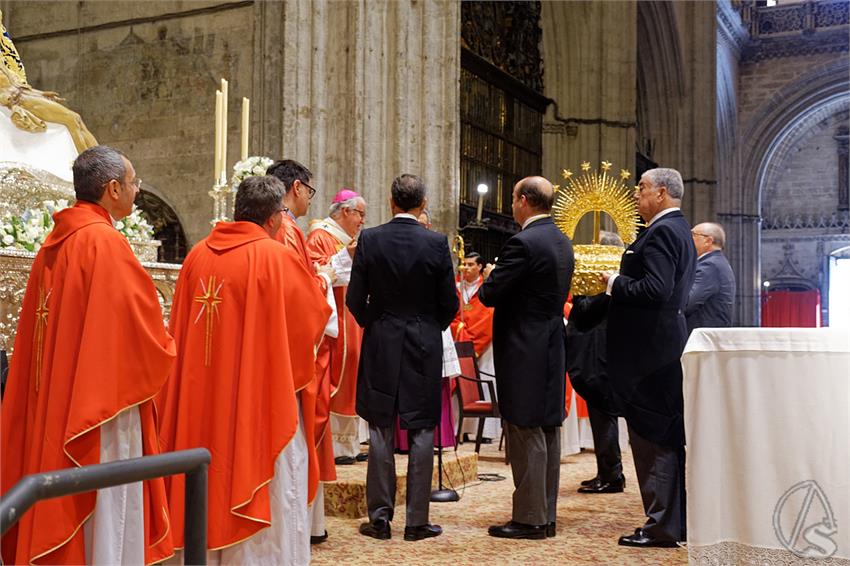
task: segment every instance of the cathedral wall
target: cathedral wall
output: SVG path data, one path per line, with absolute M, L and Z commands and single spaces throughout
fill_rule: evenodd
M 798 215 L 829 216 L 838 210 L 838 172 L 839 166 L 838 143 L 835 136 L 842 126 L 846 127 L 848 123 L 848 112 L 844 110 L 827 116 L 805 133 L 788 149 L 784 160 L 773 167 L 776 172 L 769 177 L 764 188 L 762 214 L 767 221 L 776 223 L 781 217 Z
M 82 117 L 100 143 L 116 146 L 129 155 L 146 187 L 175 208 L 191 245 L 207 234 L 212 213 L 213 153 L 215 91 L 221 77 L 229 79 L 228 166 L 239 160 L 241 96 L 252 99 L 251 153 L 298 159 L 314 171 L 317 193 L 308 216 L 323 217 L 333 194 L 344 185 L 362 191 L 370 205 L 366 224 L 376 225 L 390 217 L 387 201 L 393 177 L 405 172 L 421 175 L 430 189 L 429 200 L 436 227 L 449 232 L 457 226 L 458 158 L 459 3 L 452 1 L 420 2 L 373 1 L 343 2 L 164 1 L 160 2 L 1 2 L 7 25 L 27 67 L 30 81 L 36 88 L 59 91 Z
M 541 23 L 543 30 L 542 56 L 544 65 L 544 94 L 556 102 L 547 108 L 543 128 L 543 175 L 556 184 L 563 183 L 562 170 L 567 169 L 580 174 L 579 163 L 589 161 L 595 170 L 602 160 L 611 161 L 615 173 L 627 168 L 634 176 L 635 116 L 636 94 L 634 89 L 636 68 L 636 2 L 573 2 L 543 1 Z M 592 225 L 582 221 L 576 234 L 576 242 L 589 242 L 592 237 Z
M 40 2 L 34 10 L 25 3 L 14 3 L 6 16 L 7 26 L 26 66 L 29 82 L 38 89 L 58 91 L 81 116 L 99 142 L 123 150 L 132 161 L 145 189 L 158 195 L 175 209 L 191 244 L 207 234 L 212 213 L 212 201 L 207 194 L 213 183 L 214 94 L 221 76 L 229 79 L 230 99 L 228 153 L 231 166 L 239 156 L 240 96 L 251 96 L 253 65 L 253 9 L 244 3 L 180 2 L 58 2 Z
M 715 161 L 716 39 L 715 6 L 713 2 L 673 2 L 650 1 L 638 3 L 637 26 L 638 58 L 637 149 L 660 167 L 671 167 L 680 171 L 685 183 L 683 213 L 693 223 L 712 217 L 715 210 Z

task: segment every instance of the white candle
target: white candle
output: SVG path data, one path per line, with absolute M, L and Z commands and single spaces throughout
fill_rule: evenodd
M 241 140 L 241 160 L 244 160 L 248 158 L 249 144 L 249 126 L 250 122 L 249 118 L 250 114 L 250 102 L 248 98 L 244 97 L 242 99 L 242 111 Z
M 214 182 L 218 184 L 221 173 L 221 137 L 222 115 L 222 93 L 218 89 L 216 92 L 215 111 L 215 127 L 214 150 Z
M 225 182 L 226 182 L 228 174 L 227 163 L 227 145 L 228 123 L 228 83 L 226 79 L 221 79 L 223 107 L 222 111 L 221 160 L 221 174 Z

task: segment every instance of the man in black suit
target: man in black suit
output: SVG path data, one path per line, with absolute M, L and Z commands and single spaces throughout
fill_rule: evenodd
M 572 245 L 554 224 L 549 214 L 554 200 L 553 184 L 541 177 L 528 177 L 517 183 L 513 190 L 512 205 L 514 219 L 523 229 L 508 240 L 500 253 L 497 265 L 485 268 L 485 280 L 478 294 L 483 305 L 494 307 L 493 346 L 499 408 L 506 425 L 507 441 L 515 487 L 512 520 L 503 525 L 490 526 L 488 533 L 495 537 L 537 539 L 554 536 L 560 465 L 560 427 L 564 419 L 565 365 L 563 310 L 570 287 L 574 266 Z
M 594 478 L 582 481 L 578 492 L 585 494 L 619 493 L 624 491 L 625 485 L 619 441 L 618 417 L 606 365 L 607 314 L 609 309 L 610 297 L 604 293 L 592 296 L 573 295 L 566 332 L 567 348 L 567 372 L 574 389 L 586 401 L 593 440 L 593 446 L 597 464 L 597 473 Z M 624 247 L 623 241 L 616 233 L 600 231 L 600 244 Z
M 734 305 L 735 283 L 733 271 L 722 251 L 725 245 L 725 232 L 719 224 L 706 222 L 696 225 L 691 232 L 698 256 L 695 280 L 689 294 L 685 314 L 689 334 L 697 327 L 731 327 L 732 310 Z
M 611 299 L 608 321 L 608 368 L 617 402 L 627 421 L 637 476 L 647 520 L 644 526 L 618 540 L 621 545 L 643 547 L 675 547 L 678 541 L 685 540 L 684 441 L 682 375 L 680 360 L 688 335 L 683 311 L 695 277 L 696 255 L 688 224 L 679 208 L 684 191 L 681 175 L 675 170 L 658 168 L 644 173 L 635 192 L 639 214 L 647 223 L 647 227 L 623 254 L 619 274 L 604 275 Z
M 370 439 L 367 475 L 367 502 L 370 521 L 360 526 L 360 533 L 378 539 L 391 539 L 390 522 L 393 518 L 396 488 L 394 453 L 394 425 L 398 415 L 402 429 L 408 430 L 409 447 L 405 540 L 417 540 L 440 535 L 443 529 L 428 522 L 433 462 L 433 435 L 441 413 L 442 330 L 447 328 L 458 308 L 452 262 L 446 238 L 421 226 L 417 219 L 427 204 L 424 183 L 415 175 L 402 175 L 393 181 L 390 202 L 394 218 L 385 224 L 361 232 L 353 262 L 346 303 L 358 323 L 365 328 L 358 371 L 356 412 L 369 423 Z

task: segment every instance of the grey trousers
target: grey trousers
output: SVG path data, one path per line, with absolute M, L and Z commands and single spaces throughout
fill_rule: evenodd
M 685 450 L 684 446 L 672 447 L 659 445 L 642 438 L 630 425 L 629 436 L 642 500 L 647 520 L 642 529 L 651 537 L 668 541 L 686 541 L 685 457 Z
M 555 522 L 557 513 L 557 498 L 559 486 L 560 462 L 560 430 L 557 426 L 541 427 L 521 427 L 506 422 L 507 439 L 514 484 L 512 521 L 529 525 L 542 525 Z
M 377 427 L 369 424 L 370 439 L 366 486 L 369 521 L 383 520 L 392 521 L 394 512 L 397 479 L 394 456 L 394 427 Z M 433 441 L 435 432 L 433 428 L 408 430 L 409 447 L 406 502 L 406 526 L 413 527 L 428 524 L 434 454 Z
M 597 476 L 604 482 L 615 482 L 622 476 L 622 463 L 619 442 L 618 417 L 611 415 L 588 404 L 588 413 L 594 445 L 594 449 L 597 465 Z

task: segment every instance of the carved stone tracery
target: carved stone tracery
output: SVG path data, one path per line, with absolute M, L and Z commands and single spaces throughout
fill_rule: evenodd
M 543 67 L 540 49 L 542 30 L 539 24 L 541 12 L 541 2 L 520 2 L 464 1 L 461 6 L 462 24 L 461 33 L 463 46 L 536 91 L 543 93 Z

